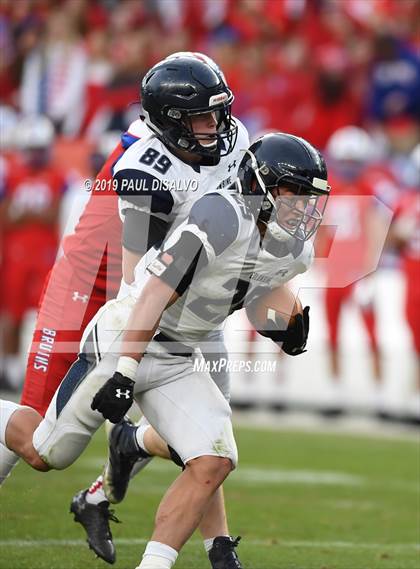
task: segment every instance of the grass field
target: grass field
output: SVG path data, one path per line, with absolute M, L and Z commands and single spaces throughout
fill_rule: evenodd
M 242 429 L 237 429 L 237 440 L 240 453 L 240 466 L 225 486 L 232 533 L 244 536 L 239 550 L 244 569 L 420 569 L 420 526 L 420 446 L 414 441 L 387 440 L 355 436 Z M 96 569 L 107 567 L 87 549 L 81 527 L 73 522 L 68 510 L 72 495 L 92 481 L 101 466 L 105 447 L 104 436 L 100 431 L 82 458 L 67 471 L 41 474 L 20 463 L 0 493 L 0 569 Z M 152 528 L 154 512 L 162 494 L 177 473 L 176 466 L 156 459 L 133 483 L 127 499 L 116 511 L 123 523 L 113 526 L 118 558 L 115 568 L 134 569 Z M 199 536 L 195 534 L 178 559 L 176 569 L 209 569 Z

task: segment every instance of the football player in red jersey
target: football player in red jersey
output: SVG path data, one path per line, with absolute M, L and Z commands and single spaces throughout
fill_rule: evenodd
M 373 308 L 373 293 L 370 278 L 359 279 L 365 274 L 376 243 L 375 235 L 380 219 L 375 210 L 374 200 L 365 199 L 373 195 L 371 187 L 363 180 L 366 169 L 374 154 L 373 143 L 368 133 L 357 127 L 347 126 L 335 132 L 328 143 L 327 152 L 330 159 L 331 177 L 333 181 L 334 195 L 327 210 L 325 222 L 332 232 L 319 246 L 327 251 L 333 242 L 335 259 L 330 258 L 326 266 L 325 303 L 329 337 L 329 351 L 332 380 L 329 396 L 325 411 L 334 414 L 342 412 L 344 400 L 340 378 L 341 370 L 338 346 L 338 331 L 341 311 L 345 302 L 354 296 L 359 306 L 369 340 L 373 361 L 373 371 L 376 384 L 375 405 L 381 407 L 382 365 L 375 328 L 375 316 Z
M 407 322 L 411 331 L 414 348 L 416 355 L 416 378 L 415 393 L 408 405 L 408 417 L 416 422 L 420 422 L 420 321 L 419 317 L 420 311 L 420 196 L 418 188 L 411 191 L 404 193 L 396 207 L 394 219 L 390 232 L 390 240 L 400 251 L 406 286 L 405 297 L 405 313 Z M 417 171 L 417 182 L 420 171 L 420 145 L 417 145 L 412 154 L 412 159 Z
M 50 151 L 54 138 L 54 127 L 47 117 L 33 117 L 23 119 L 18 126 L 19 147 L 21 151 L 20 160 L 13 168 L 9 168 L 5 181 L 5 193 L 3 205 L 4 228 L 2 293 L 5 331 L 4 336 L 5 371 L 7 381 L 13 388 L 19 389 L 24 369 L 20 369 L 19 340 L 22 321 L 28 310 L 36 308 L 40 297 L 46 275 L 54 263 L 58 247 L 58 214 L 60 201 L 66 185 L 63 175 L 51 165 Z
M 0 285 L 0 322 L 3 330 L 3 307 L 4 305 L 2 287 L 1 283 L 3 279 L 4 245 L 4 237 L 6 229 L 6 188 L 8 177 L 8 173 L 19 167 L 20 162 L 16 151 L 17 139 L 16 135 L 18 118 L 16 113 L 9 107 L 4 105 L 0 105 L 1 126 L 0 147 L 0 274 L 1 278 Z M 6 389 L 11 387 L 6 379 L 4 367 L 4 362 L 3 343 L 0 338 L 1 347 L 0 352 L 0 389 Z

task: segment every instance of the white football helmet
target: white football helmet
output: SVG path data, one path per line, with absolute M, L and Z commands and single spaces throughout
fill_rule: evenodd
M 420 188 L 420 144 L 419 142 L 410 153 L 407 159 L 402 160 L 398 163 L 399 169 L 398 174 L 402 180 L 405 185 L 411 188 Z
M 348 161 L 364 163 L 374 160 L 376 154 L 374 142 L 372 138 L 366 131 L 359 127 L 353 126 L 346 126 L 333 133 L 327 144 L 326 150 L 329 157 L 335 161 Z
M 0 150 L 9 150 L 13 149 L 16 145 L 16 134 L 18 119 L 18 115 L 13 109 L 13 108 L 7 105 L 0 105 Z
M 113 131 L 106 131 L 102 134 L 100 136 L 98 143 L 96 147 L 96 151 L 104 157 L 104 159 L 108 158 L 115 149 L 117 145 L 121 140 L 121 131 L 111 130 Z
M 25 117 L 18 123 L 18 144 L 21 149 L 45 149 L 51 146 L 54 140 L 55 134 L 53 123 L 45 116 L 38 115 Z
M 410 154 L 410 158 L 417 171 L 420 172 L 420 143 L 418 143 L 414 148 Z

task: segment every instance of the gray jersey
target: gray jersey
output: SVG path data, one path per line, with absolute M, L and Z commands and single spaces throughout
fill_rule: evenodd
M 252 215 L 246 208 L 241 196 L 234 190 L 225 190 L 206 194 L 195 203 L 187 220 L 175 230 L 165 244 L 164 251 L 174 245 L 184 232 L 190 232 L 200 239 L 205 250 L 208 262 L 194 277 L 188 289 L 175 303 L 164 312 L 160 322 L 159 329 L 175 340 L 192 345 L 202 340 L 209 332 L 222 324 L 229 314 L 268 290 L 278 287 L 308 269 L 313 257 L 313 248 L 310 242 L 295 241 L 287 247 L 269 237 L 261 244 L 259 231 Z M 144 259 L 144 264 L 137 274 L 140 278 L 137 284 L 141 288 L 144 283 L 144 267 L 151 259 Z M 156 261 L 149 264 L 149 270 L 153 272 Z

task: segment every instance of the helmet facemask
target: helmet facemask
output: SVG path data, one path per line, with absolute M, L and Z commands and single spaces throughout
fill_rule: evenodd
M 292 238 L 303 241 L 310 239 L 315 233 L 322 221 L 330 189 L 325 179 L 314 178 L 311 185 L 306 178 L 298 176 L 291 176 L 289 172 L 282 172 L 281 168 L 270 168 L 265 164 L 259 166 L 255 157 L 252 152 L 246 151 L 251 157 L 251 166 L 254 176 L 251 182 L 254 186 L 252 194 L 263 198 L 258 215 L 258 220 L 265 224 L 271 235 L 279 241 L 286 241 Z
M 238 128 L 236 123 L 231 114 L 231 103 L 234 95 L 225 102 L 208 108 L 197 109 L 192 111 L 179 108 L 171 108 L 163 112 L 171 125 L 170 132 L 171 143 L 180 149 L 201 156 L 214 158 L 228 155 L 233 149 L 236 142 Z M 216 128 L 214 133 L 194 132 L 193 125 L 193 117 L 210 113 L 214 113 Z M 165 129 L 162 134 L 165 136 Z
M 317 195 L 309 194 L 307 189 L 301 185 L 288 184 L 280 181 L 278 185 L 274 188 L 268 188 L 267 200 L 274 201 L 271 219 L 267 224 L 270 233 L 275 237 L 281 235 L 277 230 L 277 226 L 288 235 L 299 240 L 305 241 L 309 239 L 314 235 L 322 221 L 327 199 L 327 195 Z M 276 190 L 281 192 L 274 199 L 272 194 Z

